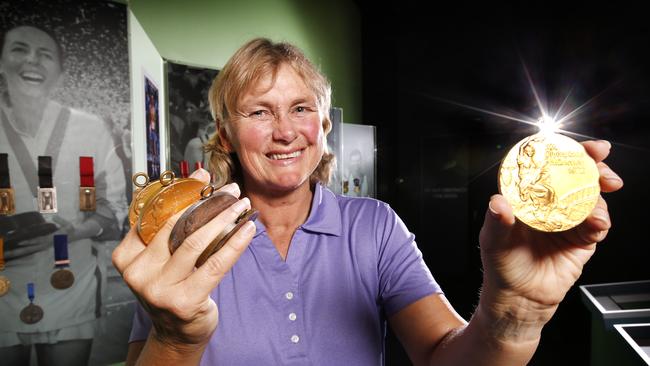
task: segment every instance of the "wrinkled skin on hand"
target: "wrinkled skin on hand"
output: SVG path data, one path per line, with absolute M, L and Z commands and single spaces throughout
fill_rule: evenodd
M 172 229 L 183 211 L 171 217 L 146 247 L 133 229 L 127 235 L 113 253 L 113 263 L 148 313 L 154 326 L 152 334 L 158 341 L 176 349 L 184 348 L 188 349 L 204 347 L 208 342 L 218 323 L 218 308 L 209 295 L 247 247 L 255 231 L 255 227 L 252 221 L 243 226 L 226 244 L 222 249 L 213 255 L 199 268 L 194 267 L 197 259 L 203 251 L 228 223 L 233 221 L 245 210 L 250 208 L 250 201 L 246 197 L 236 202 L 187 238 L 172 256 L 168 248 L 169 237 Z M 230 184 L 220 189 L 239 197 L 240 191 L 236 184 Z M 208 183 L 210 175 L 204 170 L 199 170 L 191 176 Z
M 543 232 L 532 229 L 515 219 L 511 208 L 503 196 L 496 195 L 491 198 L 483 227 L 480 234 L 481 253 L 484 271 L 483 293 L 488 299 L 481 299 L 494 312 L 507 311 L 511 317 L 517 317 L 520 312 L 526 314 L 524 321 L 537 321 L 544 323 L 550 319 L 559 303 L 581 274 L 583 267 L 595 252 L 597 244 L 605 238 L 611 226 L 610 218 L 605 200 L 601 196 L 594 209 L 584 222 L 570 230 L 563 232 Z M 596 161 L 600 175 L 601 192 L 613 192 L 623 187 L 623 182 L 603 161 L 609 153 L 611 146 L 607 141 L 589 141 L 582 143 L 586 151 Z M 534 317 L 530 316 L 529 310 L 534 312 Z

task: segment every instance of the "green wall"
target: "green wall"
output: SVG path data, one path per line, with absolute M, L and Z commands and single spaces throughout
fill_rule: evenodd
M 163 58 L 189 64 L 221 68 L 238 47 L 251 38 L 261 36 L 277 41 L 287 41 L 300 47 L 331 81 L 333 93 L 333 106 L 343 107 L 345 121 L 361 123 L 361 58 L 360 21 L 357 6 L 350 0 L 332 0 L 326 1 L 302 0 L 129 0 L 130 7 Z

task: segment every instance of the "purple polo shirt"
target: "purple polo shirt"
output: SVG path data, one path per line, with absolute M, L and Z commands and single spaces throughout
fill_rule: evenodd
M 385 318 L 423 297 L 441 291 L 424 262 L 414 240 L 414 236 L 386 203 L 368 198 L 350 198 L 336 195 L 317 183 L 309 217 L 297 230 L 292 239 L 286 261 L 282 260 L 260 221 L 256 221 L 257 230 L 252 242 L 236 264 L 211 294 L 219 309 L 219 323 L 202 358 L 201 365 L 382 365 L 384 356 Z M 143 309 L 138 305 L 129 341 L 146 340 L 152 323 Z

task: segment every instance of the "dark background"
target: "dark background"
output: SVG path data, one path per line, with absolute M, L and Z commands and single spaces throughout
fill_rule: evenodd
M 614 227 L 586 267 L 576 285 L 570 290 L 555 316 L 543 331 L 542 341 L 530 365 L 588 365 L 590 349 L 590 316 L 580 297 L 577 285 L 649 279 L 647 244 L 645 238 L 650 200 L 646 183 L 650 168 L 650 28 L 640 9 L 619 2 L 605 8 L 597 4 L 526 3 L 520 7 L 493 5 L 478 8 L 471 4 L 462 4 L 453 10 L 436 3 L 425 5 L 401 1 L 390 7 L 380 7 L 373 3 L 357 1 L 361 14 L 363 45 L 363 122 L 377 126 L 378 198 L 390 203 L 413 232 L 435 277 L 458 312 L 468 320 L 477 303 L 481 280 L 478 235 L 490 195 L 497 193 L 497 171 L 500 160 L 517 141 L 535 132 L 535 128 L 441 101 L 449 100 L 515 116 L 539 117 L 537 106 L 524 72 L 523 64 L 527 66 L 542 98 L 556 109 L 571 89 L 565 112 L 593 99 L 566 129 L 609 141 L 614 145 L 607 161 L 626 182 L 621 192 L 606 195 Z M 388 336 L 387 364 L 409 364 L 393 335 Z

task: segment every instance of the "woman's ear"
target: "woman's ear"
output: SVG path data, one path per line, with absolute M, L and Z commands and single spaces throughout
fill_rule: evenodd
M 231 153 L 234 151 L 231 144 L 229 139 L 227 130 L 226 130 L 225 126 L 218 126 L 218 131 L 220 143 L 222 147 L 225 151 L 227 153 Z

